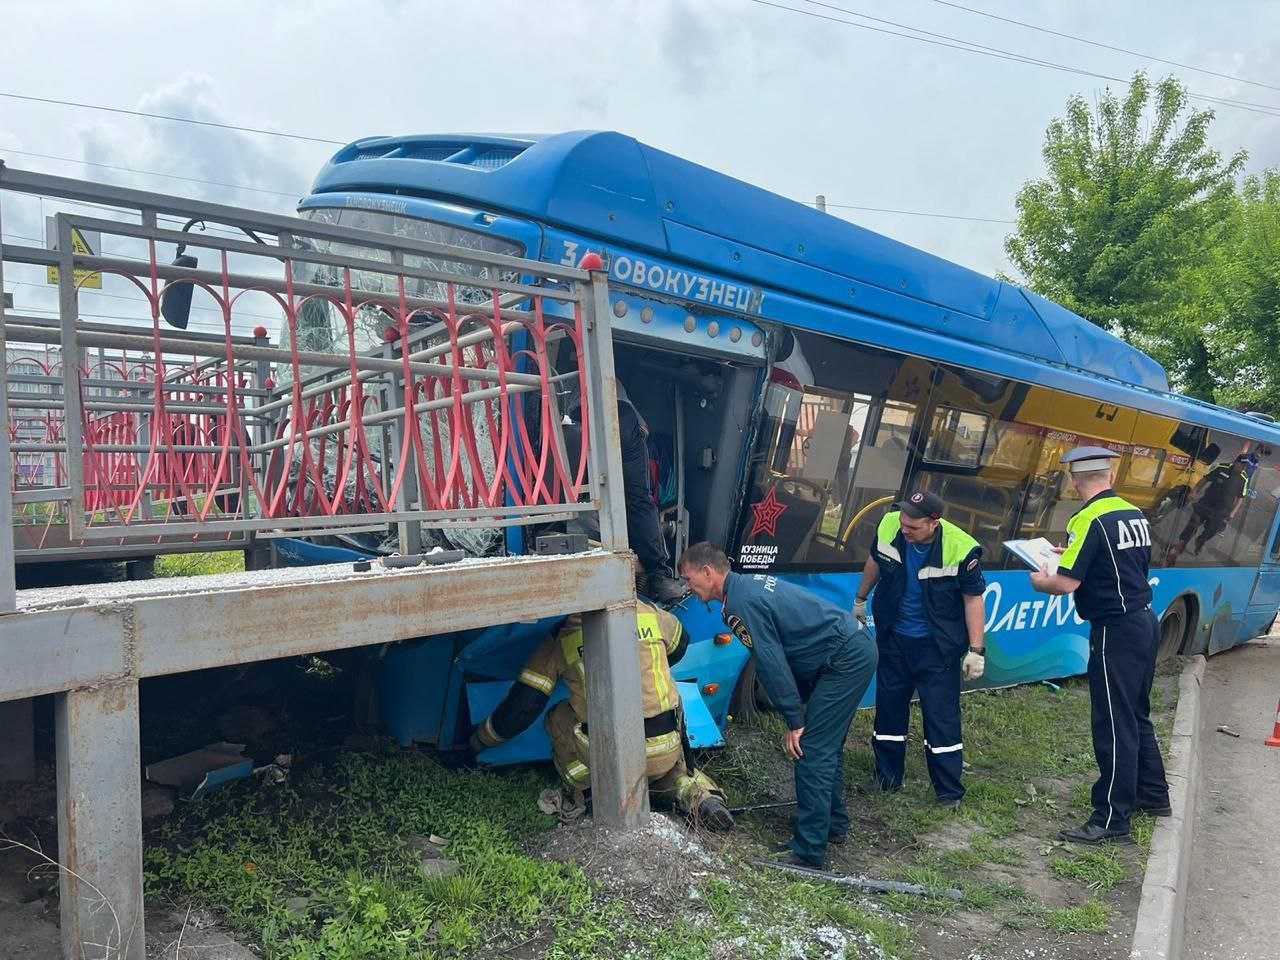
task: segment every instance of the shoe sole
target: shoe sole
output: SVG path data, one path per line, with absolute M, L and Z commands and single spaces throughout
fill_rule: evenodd
M 1135 842 L 1131 834 L 1127 834 L 1102 837 L 1096 840 L 1088 840 L 1070 836 L 1060 832 L 1057 839 L 1080 845 L 1086 845 L 1093 846 L 1108 843 L 1126 845 L 1130 845 Z

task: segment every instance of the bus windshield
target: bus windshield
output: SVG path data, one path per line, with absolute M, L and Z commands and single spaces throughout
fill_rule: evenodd
M 524 246 L 511 240 L 422 219 L 355 208 L 310 208 L 301 215 L 316 222 L 390 234 L 396 237 L 440 243 L 490 253 L 522 257 Z M 346 351 L 347 330 L 340 312 L 322 300 L 310 300 L 298 317 L 298 349 L 322 352 Z M 358 312 L 355 325 L 357 350 L 364 351 L 379 345 L 391 318 L 375 307 L 365 307 Z M 484 278 L 485 267 L 424 256 L 405 255 L 405 266 L 456 275 L 460 278 Z M 317 251 L 390 263 L 392 254 L 386 249 L 311 239 L 310 246 Z M 395 298 L 398 294 L 395 276 L 388 273 L 356 271 L 351 275 L 354 288 Z M 326 264 L 303 264 L 295 278 L 302 283 L 339 287 L 344 282 L 340 269 Z M 444 301 L 448 297 L 444 283 L 423 279 L 406 281 L 406 297 Z M 479 287 L 456 286 L 454 299 L 460 308 L 489 302 L 491 291 Z M 517 271 L 503 271 L 497 279 L 518 283 Z

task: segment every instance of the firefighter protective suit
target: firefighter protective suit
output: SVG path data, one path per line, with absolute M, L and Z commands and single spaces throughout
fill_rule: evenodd
M 637 601 L 637 639 L 640 654 L 645 733 L 646 769 L 651 798 L 670 803 L 716 830 L 733 826 L 722 793 L 709 776 L 693 768 L 685 745 L 683 712 L 678 690 L 670 671 L 670 664 L 679 660 L 687 647 L 687 638 L 677 618 L 665 610 Z M 589 730 L 587 720 L 587 695 L 581 616 L 568 618 L 556 635 L 545 640 L 528 659 L 506 698 L 475 732 L 475 744 L 482 747 L 495 746 L 521 733 L 542 712 L 559 679 L 565 682 L 569 697 L 553 707 L 544 721 L 553 749 L 553 761 L 563 781 L 580 797 L 590 796 Z

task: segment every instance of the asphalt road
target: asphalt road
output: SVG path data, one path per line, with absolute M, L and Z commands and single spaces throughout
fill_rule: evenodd
M 1280 874 L 1280 748 L 1265 747 L 1264 740 L 1272 735 L 1280 689 L 1280 637 L 1272 637 L 1212 657 L 1208 662 L 1202 691 L 1201 770 L 1186 913 L 1184 956 L 1189 960 L 1273 960 L 1280 955 L 1280 911 L 1276 906 Z M 1223 725 L 1241 734 L 1239 739 L 1217 731 Z

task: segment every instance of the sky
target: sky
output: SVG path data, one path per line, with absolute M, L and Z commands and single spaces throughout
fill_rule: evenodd
M 1111 77 L 1178 75 L 1195 94 L 1280 106 L 1280 4 L 1258 0 L 1140 2 L 955 0 L 968 7 L 1138 52 L 1121 53 L 1001 22 L 931 0 L 599 0 L 587 4 L 557 0 L 325 0 L 183 4 L 0 0 L 0 93 L 68 100 L 342 141 L 373 135 L 470 131 L 547 133 L 576 129 L 611 129 L 794 199 L 926 213 L 930 216 L 829 207 L 834 214 L 988 274 L 1013 272 L 1002 249 L 1021 184 L 1042 174 L 1043 131 L 1074 93 L 1094 100 L 1110 81 L 872 32 L 901 29 L 851 15 L 857 13 Z M 336 145 L 0 98 L 0 157 L 9 165 L 287 213 Z M 1245 148 L 1250 172 L 1280 165 L 1280 116 L 1217 105 L 1210 140 L 1225 155 Z M 43 234 L 40 208 L 10 201 L 1 212 L 5 236 Z M 19 305 L 48 299 L 28 278 L 5 278 Z M 1152 61 L 1158 57 L 1237 78 L 1230 79 Z M 210 184 L 163 178 L 171 173 Z

